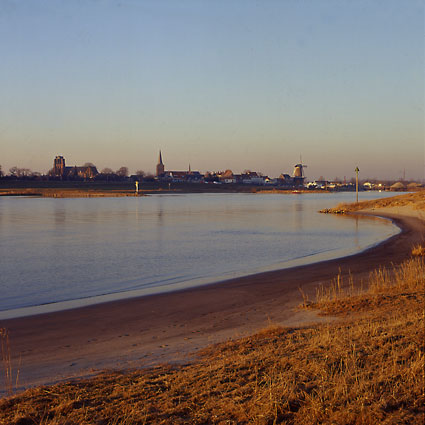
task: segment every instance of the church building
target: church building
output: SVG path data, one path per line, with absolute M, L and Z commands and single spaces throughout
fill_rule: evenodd
M 58 178 L 62 180 L 80 180 L 78 179 L 89 180 L 94 179 L 98 173 L 97 169 L 94 165 L 76 166 L 65 166 L 65 158 L 62 156 L 55 156 L 54 162 L 52 170 L 50 171 L 50 175 L 55 178 Z
M 158 162 L 156 166 L 156 176 L 158 180 L 178 182 L 200 182 L 203 178 L 201 174 L 197 171 L 192 171 L 190 165 L 188 171 L 165 171 L 165 167 L 162 158 L 162 154 L 160 149 L 159 153 L 159 157 Z

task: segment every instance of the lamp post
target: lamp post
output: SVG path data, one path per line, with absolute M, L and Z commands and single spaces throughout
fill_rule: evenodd
M 358 183 L 359 183 L 358 179 L 358 175 L 359 171 L 360 171 L 358 167 L 357 166 L 355 170 L 356 174 L 356 203 L 358 203 L 358 187 L 359 187 Z

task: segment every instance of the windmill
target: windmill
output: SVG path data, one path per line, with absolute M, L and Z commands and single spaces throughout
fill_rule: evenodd
M 300 163 L 295 165 L 294 168 L 293 174 L 294 182 L 295 185 L 303 185 L 303 184 L 305 177 L 304 168 L 307 168 L 307 165 L 305 165 L 302 163 L 302 159 L 300 155 Z

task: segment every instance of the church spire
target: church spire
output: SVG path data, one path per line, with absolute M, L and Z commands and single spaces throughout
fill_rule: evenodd
M 156 167 L 156 173 L 157 177 L 158 177 L 164 174 L 165 168 L 163 163 L 161 150 L 160 149 L 159 154 L 158 163 Z

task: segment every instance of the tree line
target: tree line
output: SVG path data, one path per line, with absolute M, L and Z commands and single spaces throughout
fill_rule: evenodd
M 34 171 L 28 168 L 22 168 L 15 166 L 9 168 L 8 172 L 4 172 L 0 164 L 0 178 L 21 179 L 47 179 L 51 178 L 53 174 L 51 169 L 47 174 L 43 174 L 37 171 Z M 129 168 L 125 166 L 122 166 L 115 171 L 111 168 L 107 167 L 104 168 L 97 174 L 96 179 L 108 179 L 112 180 L 125 179 L 129 177 Z M 146 173 L 142 170 L 137 170 L 134 175 L 139 178 L 143 178 L 147 179 L 154 178 L 153 174 Z M 83 165 L 83 167 L 95 167 L 94 163 L 88 162 Z

